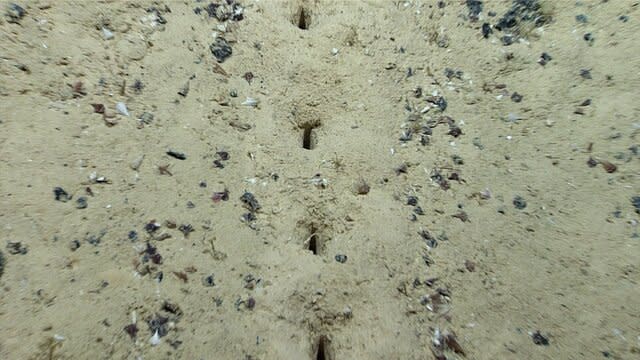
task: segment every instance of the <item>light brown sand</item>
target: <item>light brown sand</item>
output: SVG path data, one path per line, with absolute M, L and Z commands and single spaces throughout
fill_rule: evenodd
M 218 66 L 209 49 L 218 21 L 193 13 L 194 1 L 23 1 L 27 14 L 18 25 L 0 19 L 0 243 L 7 263 L 0 281 L 0 359 L 315 359 L 322 338 L 325 359 L 432 359 L 434 331 L 454 332 L 468 359 L 633 359 L 640 353 L 640 241 L 631 196 L 640 195 L 638 158 L 628 147 L 638 144 L 640 67 L 639 6 L 635 1 L 553 1 L 553 22 L 531 33 L 528 41 L 505 47 L 494 37 L 482 39 L 479 22 L 469 22 L 464 1 L 445 1 L 447 7 L 438 10 L 435 1 L 244 1 L 245 20 L 225 23 L 234 55 Z M 434 128 L 430 145 L 421 146 L 418 135 L 404 145 L 398 140 L 407 122 L 406 103 L 421 109 L 433 90 L 446 97 L 448 114 L 464 132 L 458 139 L 448 135 L 446 123 Z M 148 322 L 157 313 L 174 321 L 158 346 L 151 346 Z M 243 191 L 251 191 L 262 206 L 252 227 L 241 221 Z M 125 102 L 132 116 L 116 116 L 111 127 L 89 104 L 102 102 L 113 115 L 118 101 Z M 146 240 L 158 248 L 163 264 L 139 264 Z M 457 171 L 462 181 L 452 181 L 446 191 L 429 178 L 438 167 L 445 176 Z M 143 230 L 152 219 L 164 225 L 155 234 L 170 233 L 172 237 L 159 242 Z M 168 24 L 152 27 L 145 8 L 159 7 Z M 615 173 L 586 165 L 589 156 L 618 165 Z M 490 9 L 502 16 L 511 1 L 486 1 L 483 20 Z M 417 196 L 424 213 L 412 223 L 408 195 Z M 446 305 L 422 304 L 420 300 L 441 288 Z M 302 149 L 302 127 L 313 126 L 313 150 Z M 164 224 L 168 220 L 194 226 L 188 237 Z M 428 249 L 419 234 L 423 229 L 439 239 L 437 248 Z M 74 197 L 65 203 L 54 200 L 53 187 L 62 187 Z M 220 149 L 230 152 L 223 170 L 211 165 Z M 309 30 L 300 30 L 295 24 L 301 6 L 308 16 Z M 135 315 L 139 330 L 135 341 L 123 329 Z M 16 241 L 28 247 L 27 254 L 10 254 L 7 244 Z M 367 195 L 354 195 L 354 185 L 363 179 L 371 188 Z M 70 84 L 83 81 L 87 95 L 74 98 Z M 136 119 L 144 112 L 154 113 L 154 121 L 140 128 Z M 535 345 L 530 334 L 538 331 L 549 340 L 549 346 Z M 212 202 L 212 193 L 229 189 L 229 201 Z M 446 67 L 464 71 L 462 79 L 446 79 Z M 180 316 L 161 310 L 165 301 L 180 307 Z M 183 162 L 165 155 L 169 148 L 186 153 Z M 516 195 L 527 200 L 527 208 L 518 211 L 512 202 Z M 554 58 L 544 67 L 535 62 L 544 51 Z M 93 171 L 111 182 L 92 184 L 88 178 Z M 106 23 L 115 39 L 104 40 L 99 29 Z M 240 105 L 248 96 L 260 100 L 257 108 Z M 137 78 L 145 84 L 139 95 L 129 87 Z M 573 112 L 587 98 L 593 99 L 582 115 Z M 76 198 L 87 196 L 88 208 L 76 209 Z M 131 169 L 130 162 L 145 155 L 138 172 Z M 524 118 L 514 123 L 502 120 L 511 112 Z M 214 274 L 215 287 L 204 286 L 202 278 Z M 581 79 L 579 69 L 591 69 L 592 80 Z M 575 15 L 588 14 L 588 24 L 576 24 Z M 525 96 L 519 104 L 508 99 L 514 91 Z M 596 36 L 591 46 L 581 38 L 586 31 Z M 462 210 L 468 214 L 468 223 L 452 216 Z M 491 199 L 480 199 L 479 192 L 490 188 Z M 173 176 L 159 174 L 158 167 L 166 165 Z M 422 100 L 412 94 L 418 85 L 424 90 Z M 188 96 L 176 94 L 188 80 Z M 85 241 L 104 232 L 97 245 Z M 337 253 L 348 256 L 345 264 L 335 261 Z M 242 76 L 249 71 L 255 76 L 250 85 Z M 403 163 L 408 165 L 406 174 L 394 172 Z M 440 117 L 434 108 L 423 119 Z M 73 252 L 70 247 L 75 239 L 82 245 Z M 317 256 L 307 249 L 315 240 Z M 448 359 L 464 357 L 447 350 Z M 423 282 L 437 277 L 432 288 Z M 127 239 L 133 229 L 139 240 Z M 327 180 L 325 189 L 313 183 Z M 457 154 L 465 163 L 452 163 Z M 174 272 L 188 276 L 185 283 Z

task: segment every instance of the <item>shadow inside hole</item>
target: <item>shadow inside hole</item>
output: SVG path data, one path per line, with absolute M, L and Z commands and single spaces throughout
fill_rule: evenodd
M 296 20 L 296 24 L 298 28 L 304 30 L 308 30 L 310 21 L 310 17 L 307 11 L 305 11 L 304 7 L 300 7 L 298 11 L 297 19 Z
M 330 360 L 333 358 L 329 355 L 328 348 L 328 340 L 325 336 L 321 336 L 318 341 L 317 346 L 315 360 Z
M 310 235 L 309 236 L 308 240 L 307 249 L 313 253 L 314 255 L 318 255 L 319 254 L 321 249 L 321 245 L 319 237 L 318 230 L 312 225 L 309 230 Z
M 314 145 L 313 140 L 314 135 L 313 128 L 311 125 L 305 125 L 303 128 L 303 136 L 302 147 L 305 149 L 309 150 L 313 149 Z

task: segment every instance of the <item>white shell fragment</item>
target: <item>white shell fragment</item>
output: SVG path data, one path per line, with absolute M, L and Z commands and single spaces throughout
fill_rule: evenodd
M 116 109 L 118 112 L 119 113 L 125 116 L 129 116 L 129 113 L 126 105 L 122 102 L 118 102 L 116 105 Z
M 259 100 L 255 99 L 256 98 L 247 97 L 245 101 L 241 103 L 243 104 L 242 105 L 248 106 L 252 106 L 254 107 L 258 105 L 259 104 Z
M 106 40 L 110 40 L 114 38 L 114 34 L 108 29 L 103 27 L 102 30 L 103 38 Z
M 149 341 L 152 346 L 156 346 L 156 345 L 160 344 L 161 340 L 157 330 L 156 331 L 152 337 L 151 337 Z

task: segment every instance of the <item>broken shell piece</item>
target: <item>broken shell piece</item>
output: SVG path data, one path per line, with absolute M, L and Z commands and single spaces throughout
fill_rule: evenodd
M 156 345 L 160 344 L 161 340 L 157 330 L 156 330 L 154 334 L 150 339 L 149 341 L 152 346 L 156 346 Z
M 248 96 L 244 102 L 242 102 L 242 105 L 248 106 L 252 106 L 254 107 L 258 105 L 259 104 L 259 100 L 249 97 Z
M 102 28 L 102 31 L 103 37 L 105 40 L 109 40 L 114 38 L 114 34 L 110 30 L 106 28 Z
M 126 105 L 122 102 L 118 102 L 116 105 L 116 110 L 121 114 L 125 116 L 129 116 L 129 113 Z

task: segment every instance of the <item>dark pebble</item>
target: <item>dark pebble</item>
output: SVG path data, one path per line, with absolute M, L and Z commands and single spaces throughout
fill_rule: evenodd
M 26 13 L 25 9 L 18 5 L 14 3 L 9 3 L 7 11 L 5 15 L 8 21 L 6 22 L 19 24 L 20 20 L 26 15 Z
M 169 318 L 156 314 L 155 316 L 147 321 L 150 331 L 153 334 L 158 333 L 158 336 L 163 337 L 167 335 L 168 331 L 168 326 Z
M 540 57 L 538 61 L 538 63 L 544 66 L 550 61 L 552 60 L 552 58 L 548 53 L 544 52 L 543 52 Z
M 123 330 L 133 339 L 135 339 L 137 335 L 138 331 L 136 324 L 130 324 L 126 326 L 125 326 Z
M 165 153 L 170 156 L 180 160 L 184 160 L 186 159 L 186 155 L 183 153 L 172 150 L 170 150 Z
M 580 72 L 580 76 L 585 79 L 592 79 L 592 75 L 591 74 L 590 69 L 581 69 Z
M 635 209 L 636 213 L 640 214 L 640 196 L 635 196 L 633 197 L 632 197 L 631 201 Z
M 517 210 L 518 209 L 521 210 L 526 208 L 527 204 L 527 202 L 520 196 L 515 196 L 513 200 L 513 204 Z
M 6 260 L 4 255 L 2 251 L 0 251 L 0 278 L 1 278 L 4 272 L 4 269 L 6 264 Z
M 587 165 L 591 168 L 592 168 L 598 165 L 598 161 L 592 158 L 593 157 L 588 157 L 590 158 L 587 161 Z
M 467 8 L 468 6 L 469 12 L 469 16 L 473 19 L 477 19 L 480 13 L 482 12 L 483 8 L 483 1 L 479 0 L 467 0 L 466 3 Z
M 204 181 L 200 181 L 199 186 L 202 188 L 206 188 L 207 186 L 207 185 L 206 181 L 202 180 Z
M 88 204 L 87 202 L 87 198 L 83 196 L 80 196 L 76 201 L 76 208 L 79 209 L 83 209 L 87 208 Z
M 464 161 L 462 157 L 458 155 L 453 155 L 452 158 L 453 163 L 456 165 L 463 165 L 464 163 Z
M 9 254 L 14 255 L 23 255 L 27 254 L 28 250 L 28 247 L 20 242 L 9 241 L 6 247 Z
M 515 41 L 515 37 L 513 35 L 509 34 L 502 36 L 501 39 L 503 45 L 506 46 L 512 45 Z
M 577 14 L 575 18 L 578 23 L 586 24 L 588 21 L 588 20 L 587 16 L 583 14 L 579 14 L 578 16 Z
M 531 335 L 534 344 L 538 345 L 547 346 L 549 345 L 549 341 L 547 337 L 543 336 L 540 332 L 541 331 L 537 331 Z
M 511 100 L 516 103 L 518 103 L 522 101 L 523 97 L 522 95 L 516 92 L 514 92 L 511 96 Z
M 232 48 L 224 38 L 218 37 L 210 46 L 210 50 L 213 55 L 217 60 L 220 63 L 224 62 L 226 59 L 232 55 Z
M 196 207 L 196 206 L 192 201 L 188 201 L 186 205 L 187 207 L 187 208 L 191 209 Z
M 208 287 L 212 287 L 216 285 L 215 282 L 214 276 L 213 274 L 203 278 L 202 282 L 204 286 Z
M 152 233 L 156 231 L 160 228 L 160 225 L 155 222 L 156 221 L 152 221 L 145 225 L 145 231 L 149 232 L 147 233 Z
M 226 151 L 217 151 L 216 154 L 222 161 L 226 161 L 230 159 L 230 156 L 228 152 Z
M 623 22 L 625 23 L 628 22 L 629 18 L 628 16 L 624 15 L 620 15 L 618 19 Z
M 223 167 L 224 169 L 224 164 L 219 160 L 214 160 L 213 163 L 214 167 L 222 169 Z
M 128 233 L 128 239 L 133 242 L 134 240 L 135 242 L 138 238 L 138 235 L 136 231 L 132 230 Z
M 246 302 L 245 302 L 247 309 L 251 310 L 255 308 L 256 304 L 256 300 L 252 297 L 248 298 Z
M 418 203 L 418 198 L 415 196 L 408 196 L 407 201 L 407 205 L 414 206 L 416 206 Z
M 71 251 L 76 251 L 81 245 L 80 241 L 76 240 L 72 240 L 74 241 L 71 241 L 70 246 Z
M 583 39 L 586 41 L 591 43 L 595 40 L 592 34 L 591 33 L 587 33 L 583 35 Z
M 248 209 L 252 212 L 255 212 L 261 208 L 257 200 L 253 194 L 249 192 L 245 192 L 241 197 L 240 199 L 243 203 L 247 209 Z
M 335 255 L 335 260 L 340 263 L 345 263 L 347 260 L 347 256 L 342 254 L 339 254 Z
M 249 212 L 242 215 L 242 220 L 245 222 L 252 222 L 257 220 L 257 218 L 253 212 Z
M 416 206 L 413 211 L 416 215 L 424 215 L 424 211 L 420 206 Z
M 583 101 L 580 105 L 581 106 L 590 106 L 592 102 L 592 100 L 591 99 L 587 99 Z
M 55 186 L 54 191 L 55 200 L 63 202 L 67 202 L 67 201 L 71 200 L 72 196 L 69 195 L 65 190 L 60 187 L 56 187 Z
M 185 235 L 183 236 L 188 236 L 191 232 L 196 231 L 192 228 L 194 227 L 190 224 L 183 224 L 179 226 L 178 230 L 182 232 Z
M 482 32 L 483 36 L 485 39 L 489 37 L 493 32 L 493 31 L 490 24 L 488 23 L 483 23 L 482 28 Z

